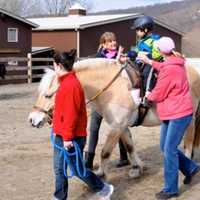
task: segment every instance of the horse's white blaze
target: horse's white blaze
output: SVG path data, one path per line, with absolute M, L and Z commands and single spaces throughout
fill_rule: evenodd
M 52 80 L 55 75 L 55 71 L 51 69 L 45 69 L 45 74 L 42 79 L 39 85 L 38 90 L 41 95 L 46 93 L 48 90 Z

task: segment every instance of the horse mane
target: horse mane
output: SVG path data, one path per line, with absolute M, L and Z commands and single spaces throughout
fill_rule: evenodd
M 38 88 L 38 92 L 41 94 L 45 94 L 47 92 L 50 85 L 54 76 L 55 76 L 55 71 L 51 69 L 47 68 L 46 70 L 45 68 L 45 73 L 41 80 Z
M 75 72 L 79 72 L 85 69 L 95 69 L 102 68 L 102 66 L 106 66 L 106 68 L 109 68 L 109 66 L 118 65 L 118 64 L 117 60 L 113 59 L 101 58 L 86 58 L 88 59 L 81 60 L 74 63 L 73 67 Z M 51 69 L 47 68 L 46 70 L 45 68 L 45 73 L 41 80 L 38 88 L 38 92 L 41 94 L 45 94 L 48 90 L 53 79 L 55 75 L 55 71 Z
M 80 71 L 87 68 L 87 69 L 91 68 L 96 69 L 106 65 L 107 66 L 109 67 L 110 66 L 114 64 L 118 64 L 117 60 L 113 59 L 101 58 L 88 58 L 86 59 L 85 59 L 75 62 L 73 67 L 75 71 Z

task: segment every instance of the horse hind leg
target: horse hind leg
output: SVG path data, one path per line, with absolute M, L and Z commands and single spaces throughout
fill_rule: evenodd
M 193 153 L 193 146 L 195 135 L 195 120 L 194 117 L 191 123 L 187 129 L 186 132 L 184 139 L 184 143 L 185 155 L 189 158 L 191 158 Z
M 132 138 L 130 130 L 127 127 L 124 132 L 124 133 L 121 134 L 121 139 L 124 145 L 127 150 L 129 157 L 129 159 L 131 163 L 132 168 L 131 169 L 129 172 L 129 176 L 132 178 L 136 178 L 140 176 L 143 172 L 145 165 L 143 161 L 140 158 L 135 150 L 134 144 Z

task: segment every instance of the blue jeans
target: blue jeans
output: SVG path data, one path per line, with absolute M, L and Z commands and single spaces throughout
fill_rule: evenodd
M 176 119 L 163 121 L 161 125 L 160 147 L 164 155 L 164 187 L 163 191 L 171 194 L 178 193 L 178 174 L 179 170 L 186 176 L 188 176 L 198 167 L 197 164 L 188 158 L 178 149 L 178 145 L 180 144 L 183 137 L 186 129 L 189 125 L 191 121 L 193 115 L 189 115 L 184 117 Z
M 54 197 L 59 200 L 66 200 L 68 195 L 68 179 L 64 176 L 63 167 L 63 155 L 59 149 L 55 147 L 54 148 L 54 163 L 55 183 L 55 188 Z M 86 183 L 93 191 L 99 191 L 104 187 L 104 183 L 91 171 L 87 169 L 86 173 L 86 177 L 82 178 L 79 177 L 82 181 Z M 83 151 L 86 141 L 86 137 L 77 137 L 73 140 L 79 145 L 80 150 L 83 155 Z M 62 137 L 57 135 L 56 137 L 55 135 L 55 144 L 61 147 L 63 147 L 63 142 Z M 73 168 L 76 175 L 78 177 L 76 170 L 76 163 L 75 156 L 70 158 L 70 163 Z M 74 150 L 73 146 L 70 150 L 71 151 L 73 152 Z

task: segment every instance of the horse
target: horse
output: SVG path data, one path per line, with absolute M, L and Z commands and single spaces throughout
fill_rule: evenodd
M 0 64 L 0 76 L 3 80 L 5 78 L 6 72 L 6 66 L 4 64 Z
M 125 70 L 125 66 L 123 66 L 116 60 L 100 58 L 89 58 L 84 60 L 75 62 L 74 64 L 74 68 L 84 90 L 87 101 L 92 110 L 97 111 L 104 118 L 108 125 L 108 133 L 107 138 L 101 152 L 101 159 L 98 174 L 102 176 L 107 174 L 107 163 L 113 149 L 120 138 L 123 142 L 127 150 L 131 164 L 131 168 L 128 174 L 132 177 L 136 177 L 142 174 L 145 164 L 139 157 L 135 149 L 129 128 L 129 125 L 132 124 L 138 109 L 138 105 L 134 101 L 131 96 L 132 85 L 137 78 L 134 68 L 132 75 L 133 83 L 126 74 Z M 43 78 L 39 86 L 39 96 L 32 110 L 29 115 L 29 120 L 34 127 L 42 127 L 46 121 L 50 118 L 50 113 L 52 112 L 56 91 L 59 86 L 57 78 L 54 71 L 48 70 L 46 74 Z M 193 99 L 194 113 L 192 122 L 187 130 L 185 141 L 186 155 L 190 157 L 192 152 L 193 144 L 198 144 L 197 140 L 200 140 L 200 128 L 195 122 L 200 119 L 200 107 L 199 109 L 200 101 L 200 75 L 191 65 L 187 70 L 191 93 Z M 149 110 L 142 124 L 140 125 L 150 127 L 160 125 L 160 121 L 156 112 L 155 106 L 152 106 Z

